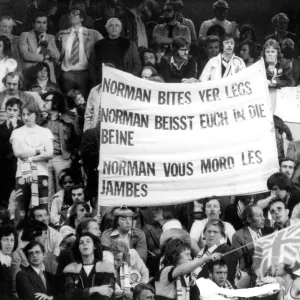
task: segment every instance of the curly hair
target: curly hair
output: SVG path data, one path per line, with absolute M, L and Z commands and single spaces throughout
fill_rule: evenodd
M 11 225 L 5 225 L 0 227 L 0 241 L 2 240 L 3 237 L 7 237 L 13 234 L 14 238 L 14 246 L 12 252 L 16 250 L 18 245 L 18 235 L 16 229 Z M 0 243 L 0 251 L 2 247 L 1 245 L 1 242 Z
M 84 232 L 79 236 L 77 237 L 73 245 L 72 246 L 71 250 L 73 254 L 76 261 L 78 262 L 82 262 L 82 257 L 79 249 L 80 239 L 83 237 L 89 237 L 92 239 L 94 246 L 94 256 L 95 260 L 100 261 L 102 261 L 103 257 L 101 242 L 99 238 L 88 232 Z
M 81 205 L 82 206 L 84 207 L 88 214 L 87 218 L 88 217 L 89 217 L 90 210 L 90 206 L 87 203 L 83 202 L 79 202 L 81 203 L 73 204 L 70 210 L 70 214 L 67 222 L 70 227 L 75 228 L 75 220 L 77 216 L 77 207 Z
M 190 250 L 191 248 L 190 244 L 187 242 L 181 239 L 171 239 L 166 245 L 164 253 L 163 265 L 166 267 L 167 266 L 176 266 L 179 260 L 180 256 L 181 253 L 186 250 Z
M 113 255 L 116 254 L 122 253 L 123 255 L 123 261 L 127 262 L 129 266 L 130 264 L 130 255 L 128 246 L 123 242 L 121 241 L 113 241 L 110 248 L 110 251 Z

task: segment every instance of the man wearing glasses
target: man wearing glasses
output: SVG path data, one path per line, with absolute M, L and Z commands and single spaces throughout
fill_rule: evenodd
M 86 16 L 85 10 L 81 7 L 75 7 L 70 8 L 69 18 L 71 26 L 69 29 L 63 30 L 60 31 L 57 36 L 57 42 L 61 51 L 61 55 L 60 59 L 61 63 L 61 77 L 60 79 L 62 91 L 66 94 L 72 89 L 79 87 L 81 93 L 84 97 L 86 99 L 88 95 L 90 85 L 89 66 L 91 63 L 91 58 L 95 43 L 103 38 L 101 34 L 95 30 L 83 27 L 82 24 Z
M 191 34 L 189 28 L 186 26 L 181 24 L 177 19 L 179 13 L 178 6 L 174 3 L 166 3 L 163 10 L 164 23 L 162 24 L 156 25 L 153 31 L 153 38 L 156 44 L 164 44 L 171 45 L 175 37 L 181 36 L 185 38 L 188 42 L 188 44 L 191 44 Z
M 17 293 L 20 299 L 31 299 L 50 300 L 54 300 L 57 293 L 56 284 L 56 279 L 54 275 L 44 270 L 45 268 L 43 262 L 45 255 L 45 250 L 42 244 L 36 241 L 32 241 L 24 247 L 24 252 L 29 264 L 29 266 L 21 270 L 17 275 L 16 279 L 16 283 Z
M 113 241 L 121 241 L 125 243 L 131 249 L 135 249 L 143 260 L 145 262 L 147 258 L 147 247 L 146 238 L 144 232 L 138 229 L 133 226 L 134 221 L 133 220 L 134 215 L 133 211 L 125 206 L 121 206 L 123 207 L 118 208 L 113 211 L 113 218 L 112 225 L 110 229 L 104 231 L 101 237 L 101 244 L 104 246 L 105 250 L 109 250 Z

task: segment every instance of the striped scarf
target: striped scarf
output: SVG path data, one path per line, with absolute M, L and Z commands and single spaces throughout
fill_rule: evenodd
M 222 238 L 219 242 L 209 248 L 208 249 L 207 246 L 200 251 L 195 258 L 195 259 L 199 259 L 208 257 L 209 256 L 221 245 L 226 243 L 227 242 L 226 238 Z M 203 264 L 197 268 L 192 272 L 192 276 L 193 278 L 197 278 L 199 274 L 202 270 L 204 266 L 207 263 L 205 263 Z M 207 249 L 205 252 L 206 247 Z
M 38 184 L 38 180 L 37 165 L 33 162 L 25 161 L 27 162 L 22 162 L 21 166 L 21 170 L 22 178 L 24 179 L 25 183 L 26 184 L 30 184 L 31 186 L 31 199 L 29 207 L 31 208 L 39 205 L 39 201 Z
M 120 265 L 120 280 L 121 288 L 126 294 L 126 292 L 130 292 L 131 288 L 130 277 L 130 272 L 129 268 L 130 268 L 126 262 L 125 261 L 121 267 Z
M 190 300 L 190 284 L 191 280 L 190 276 L 181 276 L 176 279 L 176 292 L 177 300 Z M 183 299 L 183 290 L 182 285 L 186 286 L 185 287 L 185 296 Z

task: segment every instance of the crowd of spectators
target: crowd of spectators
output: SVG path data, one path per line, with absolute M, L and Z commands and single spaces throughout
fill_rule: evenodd
M 102 68 L 103 64 L 148 80 L 170 83 L 193 83 L 220 79 L 237 73 L 263 58 L 269 89 L 298 86 L 300 82 L 299 37 L 288 30 L 289 16 L 279 12 L 271 21 L 275 30 L 262 41 L 256 40 L 256 29 L 250 24 L 240 24 L 226 19 L 230 6 L 223 0 L 213 3 L 210 19 L 203 21 L 198 32 L 192 20 L 183 16 L 183 0 L 167 0 L 164 4 L 153 0 L 141 0 L 138 6 L 129 9 L 123 0 L 83 1 L 71 0 L 68 7 L 64 7 L 54 0 L 36 0 L 28 4 L 24 24 L 15 20 L 13 15 L 0 15 L 0 287 L 0 299 L 49 300 L 58 299 L 185 300 L 201 298 L 201 289 L 196 288 L 195 279 L 202 277 L 209 279 L 220 287 L 231 289 L 255 287 L 258 283 L 252 268 L 255 241 L 259 238 L 297 223 L 300 219 L 300 194 L 299 147 L 287 125 L 278 117 L 274 116 L 280 170 L 267 179 L 268 193 L 199 199 L 187 204 L 156 207 L 108 207 L 99 209 L 98 196 L 98 171 L 100 140 L 100 121 Z M 280 278 L 286 292 L 265 297 L 275 299 L 296 299 L 300 293 L 300 279 L 291 273 L 290 266 L 278 263 L 268 280 Z

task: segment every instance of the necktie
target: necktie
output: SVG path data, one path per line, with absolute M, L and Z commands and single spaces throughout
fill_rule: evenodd
M 39 275 L 46 289 L 47 289 L 46 279 L 45 278 L 44 274 L 42 270 L 41 269 Z
M 74 40 L 72 46 L 70 58 L 70 64 L 73 65 L 77 65 L 75 64 L 79 63 L 79 35 L 78 31 L 75 31 L 75 35 Z

